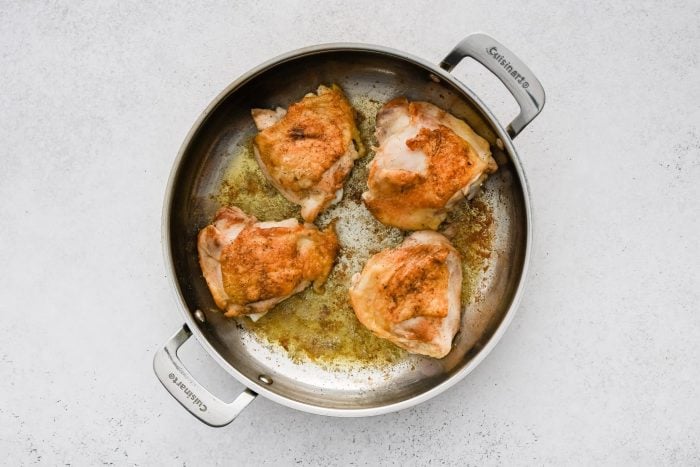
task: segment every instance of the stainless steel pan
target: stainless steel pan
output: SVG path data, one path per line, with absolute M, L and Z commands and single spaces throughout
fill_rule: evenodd
M 224 90 L 201 115 L 186 138 L 172 170 L 165 199 L 162 228 L 164 253 L 185 323 L 154 357 L 154 372 L 171 395 L 200 420 L 214 427 L 230 423 L 258 394 L 295 409 L 331 416 L 361 416 L 376 415 L 410 407 L 437 395 L 462 379 L 479 364 L 499 340 L 514 315 L 521 294 L 527 269 L 531 238 L 531 219 L 527 183 L 512 140 L 540 113 L 546 97 L 538 79 L 512 52 L 486 34 L 474 34 L 461 41 L 438 67 L 396 50 L 361 44 L 331 44 L 297 50 L 272 60 L 247 73 Z M 399 365 L 388 371 L 364 367 L 348 372 L 326 370 L 312 364 L 296 364 L 248 341 L 237 325 L 217 312 L 199 268 L 195 241 L 198 230 L 210 221 L 217 207 L 210 195 L 218 189 L 221 175 L 233 156 L 233 149 L 256 132 L 250 114 L 251 107 L 287 106 L 322 83 L 338 83 L 349 96 L 366 96 L 383 102 L 398 96 L 433 102 L 464 119 L 490 143 L 500 169 L 485 185 L 485 196 L 493 212 L 496 227 L 494 249 L 481 289 L 480 299 L 464 309 L 465 320 L 471 320 L 469 332 L 459 332 L 450 355 L 440 360 L 412 356 L 411 365 Z M 449 73 L 464 57 L 472 57 L 496 75 L 510 91 L 520 106 L 520 114 L 504 129 L 478 97 Z M 177 350 L 192 334 L 218 363 L 248 388 L 230 404 L 220 400 L 195 381 L 177 356 Z

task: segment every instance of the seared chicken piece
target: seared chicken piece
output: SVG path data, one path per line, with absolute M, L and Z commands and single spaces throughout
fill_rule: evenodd
M 427 102 L 409 102 L 404 98 L 397 98 L 384 105 L 377 115 L 376 132 L 378 147 L 370 168 L 368 180 L 368 191 L 362 194 L 364 202 L 373 215 L 384 224 L 408 230 L 436 229 L 445 218 L 449 210 L 465 197 L 473 197 L 488 174 L 497 170 L 497 165 L 491 155 L 488 142 L 477 134 L 463 121 Z
M 383 338 L 410 352 L 440 358 L 446 356 L 451 348 L 451 343 L 460 326 L 461 305 L 460 300 L 462 276 L 460 255 L 445 237 L 433 231 L 420 231 L 412 234 L 397 248 L 384 250 L 369 259 L 361 273 L 355 274 L 350 289 L 350 300 L 358 320 L 378 337 Z
M 321 232 L 312 224 L 300 225 L 296 219 L 289 219 L 279 222 L 259 222 L 236 207 L 225 207 L 218 211 L 212 224 L 202 229 L 198 236 L 198 249 L 201 269 L 217 306 L 223 310 L 228 317 L 247 315 L 255 321 L 278 303 L 296 293 L 300 292 L 313 283 L 315 289 L 319 291 L 330 272 L 338 249 L 338 242 L 333 224 Z
M 355 113 L 340 88 L 334 84 L 331 88 L 321 85 L 315 94 L 309 93 L 299 102 L 291 105 L 286 112 L 282 107 L 275 110 L 252 109 L 251 114 L 260 133 L 254 138 L 254 152 L 260 167 L 272 184 L 290 201 L 301 206 L 301 215 L 305 221 L 312 222 L 327 206 L 342 199 L 344 181 L 352 169 L 354 161 L 364 155 L 365 151 L 355 121 Z

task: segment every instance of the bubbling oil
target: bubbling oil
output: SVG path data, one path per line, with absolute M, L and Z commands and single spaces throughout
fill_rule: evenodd
M 335 219 L 336 229 L 341 247 L 333 270 L 327 280 L 323 292 L 317 293 L 310 288 L 285 300 L 256 322 L 246 318 L 236 318 L 243 327 L 264 345 L 284 349 L 293 361 L 302 362 L 309 361 L 326 366 L 346 363 L 377 366 L 381 367 L 399 362 L 407 356 L 406 352 L 388 341 L 375 336 L 358 322 L 350 304 L 348 290 L 352 276 L 360 271 L 370 256 L 384 249 L 395 247 L 403 241 L 404 233 L 398 229 L 385 226 L 377 221 L 362 204 L 361 195 L 365 190 L 369 164 L 373 156 L 375 117 L 383 103 L 364 97 L 350 99 L 358 114 L 358 127 L 369 154 L 357 161 L 345 185 L 342 200 L 321 214 L 315 223 L 322 228 Z M 238 148 L 223 177 L 220 189 L 215 198 L 220 205 L 234 205 L 264 221 L 277 221 L 292 217 L 300 219 L 299 207 L 286 200 L 265 177 L 254 157 L 251 139 L 247 144 Z M 472 299 L 491 252 L 493 233 L 493 219 L 488 204 L 477 199 L 465 204 L 448 216 L 446 225 L 453 243 L 462 256 L 463 276 L 462 302 L 467 303 Z

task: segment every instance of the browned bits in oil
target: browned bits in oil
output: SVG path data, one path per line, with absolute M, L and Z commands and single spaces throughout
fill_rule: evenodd
M 255 215 L 260 221 L 275 221 L 293 217 L 299 218 L 299 211 L 298 207 L 284 198 L 265 177 L 258 165 L 253 154 L 252 137 L 246 145 L 239 147 L 224 175 L 219 192 L 215 197 L 218 203 L 223 206 L 237 206 L 247 213 Z
M 342 246 L 335 265 L 326 283 L 324 292 L 316 293 L 310 288 L 282 302 L 256 323 L 246 318 L 239 318 L 238 322 L 261 341 L 278 345 L 286 351 L 291 359 L 298 362 L 313 361 L 320 364 L 359 363 L 365 365 L 382 366 L 398 362 L 406 356 L 405 352 L 389 342 L 376 337 L 357 321 L 349 301 L 348 290 L 352 276 L 361 270 L 368 258 L 382 249 L 397 246 L 403 239 L 402 231 L 384 226 L 374 219 L 361 202 L 361 193 L 365 191 L 369 163 L 373 156 L 375 115 L 383 103 L 361 97 L 350 100 L 358 113 L 358 124 L 365 146 L 371 150 L 367 156 L 357 161 L 346 184 L 342 201 L 322 214 L 316 222 L 321 227 L 338 218 L 337 230 Z M 239 148 L 225 174 L 216 200 L 222 205 L 235 205 L 262 220 L 281 220 L 292 217 L 299 218 L 299 207 L 289 202 L 266 180 L 253 155 L 252 142 Z M 454 234 L 452 241 L 463 258 L 463 303 L 469 301 L 475 292 L 481 272 L 490 254 L 492 239 L 492 215 L 487 204 L 476 199 L 458 209 L 446 220 Z
M 468 303 L 472 298 L 479 284 L 479 280 L 482 272 L 486 267 L 492 250 L 493 236 L 493 218 L 491 208 L 478 197 L 477 197 L 448 215 L 444 226 L 451 231 L 451 241 L 462 257 L 463 280 L 462 285 L 462 304 Z

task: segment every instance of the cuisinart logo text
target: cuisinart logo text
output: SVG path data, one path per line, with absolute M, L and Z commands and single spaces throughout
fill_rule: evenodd
M 191 400 L 194 405 L 198 406 L 200 411 L 204 412 L 207 411 L 207 407 L 191 390 L 172 373 L 170 373 L 169 377 L 173 384 L 181 389 L 185 394 Z
M 514 77 L 519 84 L 524 88 L 529 88 L 529 82 L 525 80 L 525 77 L 512 67 L 511 63 L 498 51 L 496 46 L 486 49 L 487 53 L 502 66 L 510 75 Z

